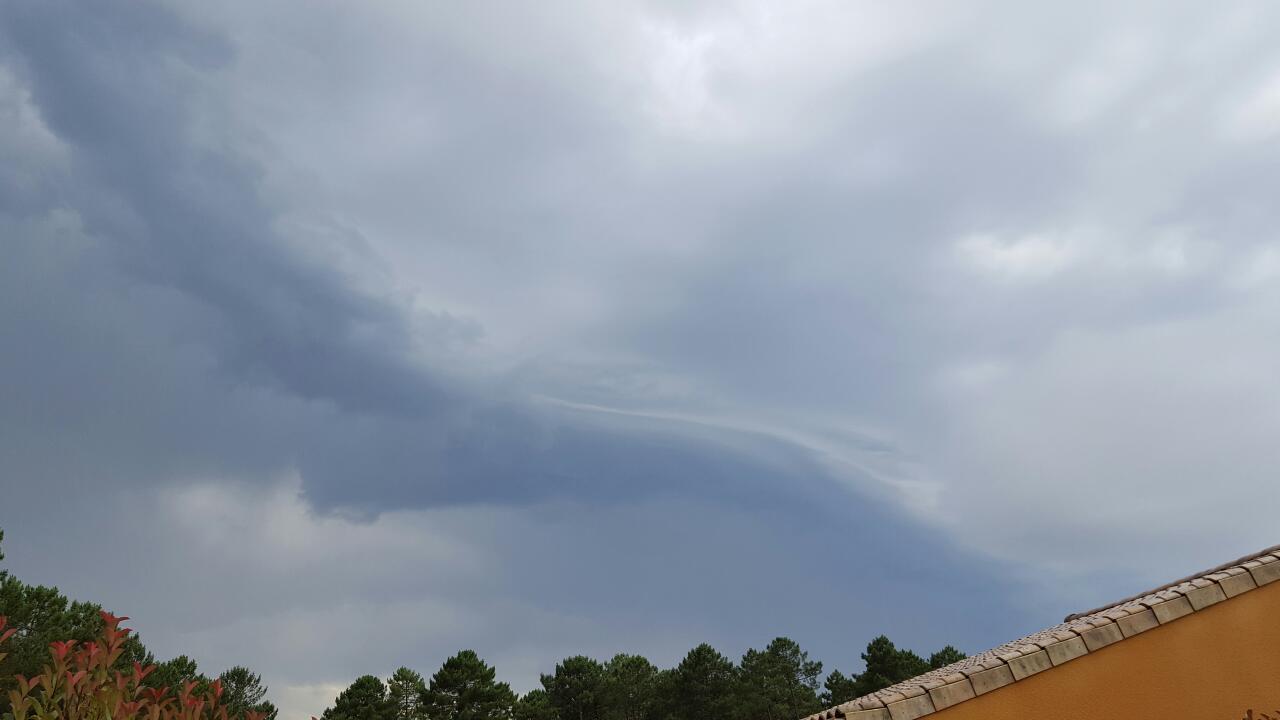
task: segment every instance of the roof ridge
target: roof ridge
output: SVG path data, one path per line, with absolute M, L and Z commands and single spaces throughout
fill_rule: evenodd
M 1280 544 L 1156 589 L 1086 613 L 1072 615 L 1059 624 L 821 712 L 802 720 L 912 720 L 944 709 L 1093 652 L 1137 634 L 1174 621 L 1232 597 L 1280 579 Z
M 1234 560 L 1176 580 L 1149 591 L 1133 595 L 1112 603 L 1081 612 L 1068 615 L 1064 618 L 1064 622 L 1069 622 L 1075 619 L 1101 612 L 1106 610 L 1176 586 L 1186 582 L 1237 566 L 1255 558 L 1280 551 L 1280 545 L 1275 545 L 1257 552 L 1243 556 Z

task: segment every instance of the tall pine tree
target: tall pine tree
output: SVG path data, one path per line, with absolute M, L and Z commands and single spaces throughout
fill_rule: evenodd
M 818 692 L 822 663 L 808 660 L 808 654 L 789 638 L 779 637 L 772 641 L 764 651 L 748 650 L 740 663 L 738 675 L 738 691 L 735 695 L 735 717 L 741 720 L 794 720 L 819 710 Z
M 427 689 L 424 679 L 420 674 L 406 667 L 401 667 L 394 672 L 388 682 L 388 699 L 395 711 L 395 720 L 423 720 L 425 717 L 423 705 Z
M 548 694 L 545 689 L 537 688 L 527 693 L 518 700 L 513 710 L 513 720 L 557 720 L 557 715 L 555 709 L 551 704 Z
M 649 720 L 656 700 L 658 669 L 648 660 L 640 655 L 618 654 L 605 664 L 601 691 L 604 720 Z
M 666 720 L 701 720 L 733 717 L 736 670 L 731 661 L 708 644 L 704 643 L 691 650 L 676 667 L 664 675 L 662 683 L 662 708 Z
M 516 697 L 506 682 L 497 682 L 495 669 L 489 666 L 472 650 L 463 650 L 447 660 L 432 677 L 423 698 L 423 713 L 428 720 L 510 720 Z
M 276 720 L 278 711 L 274 704 L 266 700 L 267 688 L 261 681 L 261 676 L 242 666 L 235 666 L 219 675 L 223 691 L 222 701 L 231 720 L 243 720 L 247 712 L 251 711 L 263 714 L 266 720 Z
M 366 675 L 357 679 L 346 689 L 339 694 L 331 708 L 326 709 L 322 715 L 322 720 L 395 720 L 395 711 L 389 700 L 387 689 L 381 679 L 371 675 Z
M 557 665 L 553 674 L 541 676 L 541 681 L 559 720 L 602 720 L 604 670 L 598 661 L 585 656 L 575 656 L 566 659 Z

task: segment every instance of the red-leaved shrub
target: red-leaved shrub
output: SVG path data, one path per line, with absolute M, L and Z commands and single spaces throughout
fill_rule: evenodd
M 143 687 L 142 680 L 155 669 L 135 663 L 131 672 L 115 669 L 131 630 L 119 626 L 126 619 L 103 611 L 104 629 L 98 640 L 79 644 L 73 641 L 55 642 L 50 645 L 51 662 L 35 677 L 16 676 L 18 688 L 9 693 L 11 708 L 4 720 L 228 720 L 227 709 L 220 703 L 223 688 L 216 680 L 200 692 L 195 681 L 187 683 L 175 695 L 165 688 Z M 15 633 L 14 629 L 5 630 L 7 619 L 0 615 L 0 645 Z M 247 712 L 244 720 L 263 720 L 263 713 Z

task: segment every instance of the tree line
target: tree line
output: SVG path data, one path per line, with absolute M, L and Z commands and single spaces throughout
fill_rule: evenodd
M 880 636 L 870 642 L 863 653 L 864 671 L 847 675 L 835 669 L 823 678 L 823 666 L 790 638 L 777 637 L 762 650 L 750 649 L 736 663 L 705 642 L 689 651 L 674 668 L 661 669 L 641 655 L 619 654 L 604 662 L 582 655 L 566 658 L 540 677 L 540 686 L 521 696 L 496 678 L 496 670 L 471 650 L 464 650 L 446 660 L 429 680 L 409 668 L 399 668 L 385 681 L 371 674 L 360 677 L 338 695 L 321 720 L 705 720 L 714 716 L 742 720 L 793 720 L 962 659 L 964 655 L 950 645 L 925 658 Z M 0 658 L 0 718 L 9 710 L 9 691 L 16 687 L 15 676 L 36 677 L 48 661 L 51 642 L 74 640 L 82 643 L 98 637 L 104 628 L 100 605 L 71 600 L 53 587 L 26 584 L 0 569 L 0 613 L 15 631 Z M 190 684 L 202 695 L 214 679 L 201 672 L 195 661 L 184 655 L 158 663 L 135 634 L 129 636 L 119 661 L 121 669 L 155 664 L 156 668 L 141 681 L 146 687 L 171 689 L 173 696 Z M 260 676 L 241 665 L 218 674 L 230 720 L 243 720 L 248 710 L 264 714 L 266 720 L 276 720 L 277 711 Z
M 95 603 L 70 600 L 56 588 L 24 583 L 4 570 L 0 570 L 0 616 L 7 617 L 7 627 L 16 631 L 5 644 L 5 654 L 0 659 L 0 718 L 10 711 L 10 691 L 17 687 L 16 676 L 36 677 L 49 661 L 50 643 L 72 640 L 82 643 L 97 639 L 103 631 L 102 607 Z M 184 686 L 193 682 L 196 694 L 203 695 L 213 679 L 200 671 L 195 661 L 184 655 L 160 663 L 135 635 L 131 635 L 117 664 L 122 669 L 132 668 L 135 661 L 143 666 L 155 665 L 156 669 L 143 679 L 142 684 L 154 688 L 169 688 L 175 698 Z M 222 702 L 232 720 L 243 719 L 247 710 L 263 713 L 267 720 L 275 720 L 278 710 L 266 697 L 268 689 L 258 674 L 243 666 L 235 666 L 217 675 L 222 687 Z M 5 534 L 0 529 L 0 542 Z M 0 561 L 5 558 L 0 549 Z
M 926 659 L 909 650 L 898 648 L 885 636 L 872 639 L 862 656 L 866 669 L 847 676 L 836 669 L 822 678 L 823 663 L 811 659 L 793 639 L 778 637 L 761 650 L 749 649 L 737 664 L 705 642 L 692 649 L 674 668 L 660 669 L 641 655 L 619 654 L 604 662 L 582 655 L 564 659 L 540 679 L 541 686 L 519 697 L 507 683 L 496 680 L 496 670 L 470 649 L 451 656 L 429 680 L 412 669 L 401 667 L 386 682 L 373 675 L 362 676 L 341 692 L 320 720 L 703 720 L 728 717 L 737 720 L 793 720 L 962 659 L 964 654 L 949 645 Z

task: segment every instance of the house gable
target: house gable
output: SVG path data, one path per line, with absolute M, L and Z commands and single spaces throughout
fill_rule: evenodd
M 912 720 L 926 715 L 944 720 L 967 718 L 1034 717 L 1052 718 L 1217 717 L 1187 711 L 1186 703 L 1211 702 L 1222 717 L 1239 718 L 1252 708 L 1260 714 L 1280 710 L 1280 699 L 1245 697 L 1269 687 L 1280 697 L 1280 582 L 1280 546 L 1232 562 L 1106 607 L 1069 617 L 1061 624 L 812 716 L 804 720 Z M 1170 715 L 1160 715 L 1151 703 L 1160 703 Z M 1135 714 L 1132 703 L 1144 706 Z

